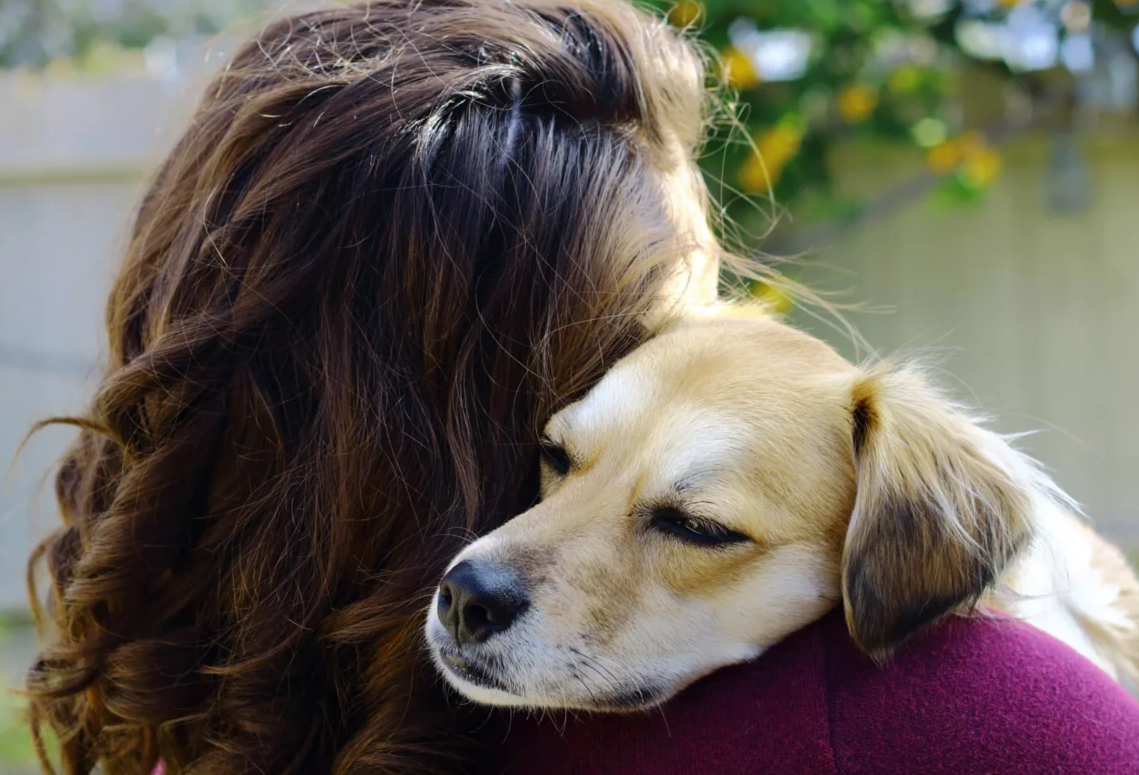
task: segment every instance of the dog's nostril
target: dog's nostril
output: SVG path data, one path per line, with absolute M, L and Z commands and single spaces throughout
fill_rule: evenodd
M 474 604 L 467 606 L 463 612 L 463 616 L 464 624 L 469 628 L 476 629 L 494 625 L 495 623 L 491 614 L 488 609 L 480 605 Z

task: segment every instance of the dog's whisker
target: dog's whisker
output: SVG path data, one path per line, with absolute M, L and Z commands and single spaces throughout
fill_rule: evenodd
M 612 689 L 610 677 L 603 672 L 598 665 L 587 659 L 578 663 L 580 667 L 589 669 L 597 678 L 599 683 L 606 687 L 608 689 Z

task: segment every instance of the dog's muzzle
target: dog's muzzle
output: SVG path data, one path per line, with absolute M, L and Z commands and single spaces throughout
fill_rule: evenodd
M 467 698 L 483 704 L 510 707 L 565 707 L 594 710 L 625 711 L 654 706 L 673 693 L 653 672 L 644 669 L 619 676 L 608 666 L 614 663 L 613 657 L 593 654 L 589 637 L 572 635 L 552 641 L 542 625 L 549 613 L 542 610 L 542 585 L 527 574 L 525 561 L 516 566 L 496 557 L 469 555 L 445 573 L 436 591 L 432 608 L 427 611 L 426 636 L 435 664 L 449 684 Z
M 437 663 L 444 673 L 476 687 L 511 693 L 504 677 L 501 656 L 489 641 L 507 631 L 529 607 L 530 601 L 522 578 L 512 569 L 486 559 L 467 559 L 458 563 L 445 574 L 437 589 L 435 609 L 429 613 L 429 638 Z

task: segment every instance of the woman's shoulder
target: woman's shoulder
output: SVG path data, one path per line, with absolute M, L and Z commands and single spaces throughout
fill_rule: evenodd
M 579 717 L 554 712 L 542 720 L 516 719 L 505 748 L 514 772 L 583 773 L 763 773 L 770 775 L 933 773 L 1023 775 L 1052 772 L 1118 775 L 1139 773 L 1139 704 L 1094 666 L 1053 638 L 1027 625 L 1004 619 L 952 620 L 926 631 L 885 662 L 875 663 L 859 653 L 847 634 L 841 612 L 835 612 L 778 644 L 757 661 L 723 670 L 696 684 L 659 710 L 636 715 Z
M 1139 703 L 1098 668 L 1064 644 L 1030 625 L 1005 618 L 951 619 L 923 633 L 881 665 L 868 660 L 853 647 L 840 616 L 832 615 L 818 625 L 825 648 L 829 720 L 838 772 L 1048 772 L 1112 774 L 1139 773 Z

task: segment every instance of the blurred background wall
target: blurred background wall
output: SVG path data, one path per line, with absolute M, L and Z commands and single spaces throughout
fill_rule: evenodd
M 162 139 L 161 130 L 170 115 L 173 94 L 164 83 L 147 77 L 78 78 L 0 73 L 0 263 L 0 456 L 5 468 L 32 423 L 45 417 L 81 411 L 91 397 L 103 345 L 102 308 L 131 210 Z M 14 465 L 0 491 L 0 615 L 7 613 L 0 635 L 0 691 L 18 684 L 30 661 L 34 643 L 25 614 L 24 566 L 32 546 L 51 526 L 55 516 L 50 475 L 54 463 L 74 432 L 54 427 L 34 437 Z M 16 698 L 0 698 L 0 773 L 31 771 L 31 750 Z
M 5 112 L 0 128 L 0 447 L 9 458 L 33 421 L 53 415 L 80 412 L 90 398 L 103 344 L 102 309 L 116 262 L 143 179 L 160 150 L 177 91 L 143 74 L 130 77 L 82 78 L 0 73 L 0 102 Z M 38 527 L 53 515 L 50 483 L 44 477 L 72 432 L 55 427 L 34 438 L 16 464 L 0 496 L 0 608 L 22 607 L 25 599 L 22 567 Z
M 1139 545 L 1139 234 L 1139 135 L 1135 127 L 1137 60 L 1131 41 L 1139 3 L 1111 0 L 815 0 L 799 3 L 758 0 L 655 2 L 679 26 L 693 25 L 718 55 L 744 121 L 707 152 L 708 179 L 744 243 L 779 255 L 804 254 L 786 271 L 814 288 L 843 291 L 838 300 L 881 310 L 846 314 L 874 350 L 909 350 L 934 355 L 960 397 L 985 409 L 1004 432 L 1041 431 L 1022 441 L 1084 505 L 1105 534 L 1134 550 Z M 33 421 L 80 411 L 91 397 L 103 349 L 102 305 L 147 175 L 187 117 L 203 77 L 223 59 L 228 46 L 215 32 L 260 4 L 254 1 L 106 2 L 62 4 L 51 0 L 0 0 L 0 460 L 8 461 Z M 74 434 L 52 427 L 33 438 L 0 491 L 0 684 L 16 684 L 33 651 L 25 606 L 24 567 L 29 550 L 55 519 L 50 482 L 51 465 Z M 0 773 L 27 772 L 30 754 L 16 701 L 0 702 Z M 853 358 L 867 353 L 772 288 L 751 288 Z

